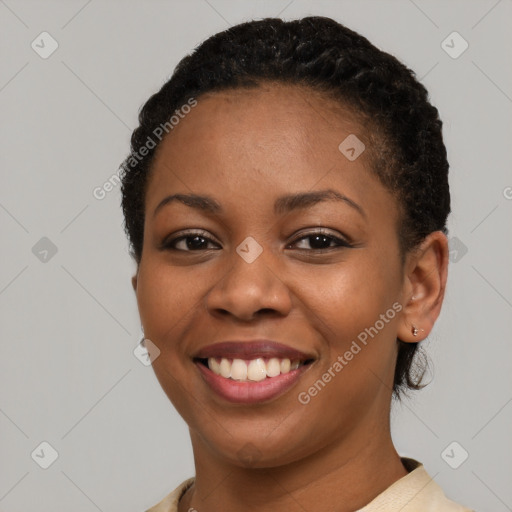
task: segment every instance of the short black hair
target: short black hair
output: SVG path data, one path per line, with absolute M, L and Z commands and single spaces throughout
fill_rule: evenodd
M 371 160 L 371 170 L 394 195 L 401 214 L 397 229 L 402 265 L 407 252 L 414 249 L 431 232 L 439 230 L 447 234 L 446 220 L 450 212 L 450 198 L 447 154 L 442 135 L 442 123 L 437 110 L 429 101 L 427 89 L 416 79 L 415 73 L 391 55 L 375 47 L 363 36 L 328 17 L 311 16 L 289 21 L 277 18 L 268 18 L 241 23 L 208 38 L 180 61 L 171 76 L 158 91 L 149 98 L 139 112 L 139 125 L 131 135 L 131 150 L 121 166 L 122 207 L 125 220 L 124 228 L 130 242 L 130 253 L 138 265 L 141 259 L 144 235 L 145 197 L 152 161 L 161 141 L 159 127 L 172 128 L 171 117 L 180 114 L 182 107 L 205 93 L 224 90 L 257 87 L 265 83 L 277 83 L 303 86 L 325 93 L 357 116 L 367 135 L 367 151 Z M 393 388 L 393 394 L 396 399 L 407 389 L 419 389 L 426 366 L 413 364 L 418 349 L 425 356 L 417 343 L 406 343 L 397 338 L 398 349 Z

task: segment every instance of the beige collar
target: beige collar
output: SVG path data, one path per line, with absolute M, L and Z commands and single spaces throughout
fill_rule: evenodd
M 421 463 L 413 459 L 401 457 L 402 463 L 409 473 L 395 482 L 363 508 L 355 512 L 475 512 L 470 509 L 457 504 L 446 497 L 441 488 L 426 471 Z M 194 482 L 195 478 L 193 477 L 184 481 L 161 501 L 145 512 L 177 512 L 179 500 Z

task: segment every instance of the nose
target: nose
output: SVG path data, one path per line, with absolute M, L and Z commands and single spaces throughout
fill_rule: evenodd
M 224 316 L 230 315 L 244 321 L 250 321 L 262 314 L 274 314 L 278 316 L 286 316 L 290 311 L 292 304 L 290 290 L 285 281 L 285 277 L 279 271 L 275 262 L 275 257 L 265 250 L 255 260 L 249 263 L 234 250 L 227 264 L 229 268 L 210 291 L 206 299 L 207 307 L 211 314 Z

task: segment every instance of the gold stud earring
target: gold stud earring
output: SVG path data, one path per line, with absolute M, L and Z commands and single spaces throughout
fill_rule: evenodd
M 413 336 L 417 336 L 418 332 L 419 332 L 417 327 L 413 325 L 412 330 L 412 334 Z

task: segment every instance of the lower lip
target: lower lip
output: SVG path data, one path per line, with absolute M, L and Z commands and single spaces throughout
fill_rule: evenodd
M 309 363 L 287 373 L 260 381 L 246 381 L 242 382 L 220 376 L 216 374 L 200 362 L 196 362 L 203 378 L 214 391 L 223 398 L 230 402 L 235 403 L 251 404 L 269 401 L 283 394 L 293 386 L 303 374 L 314 363 Z

